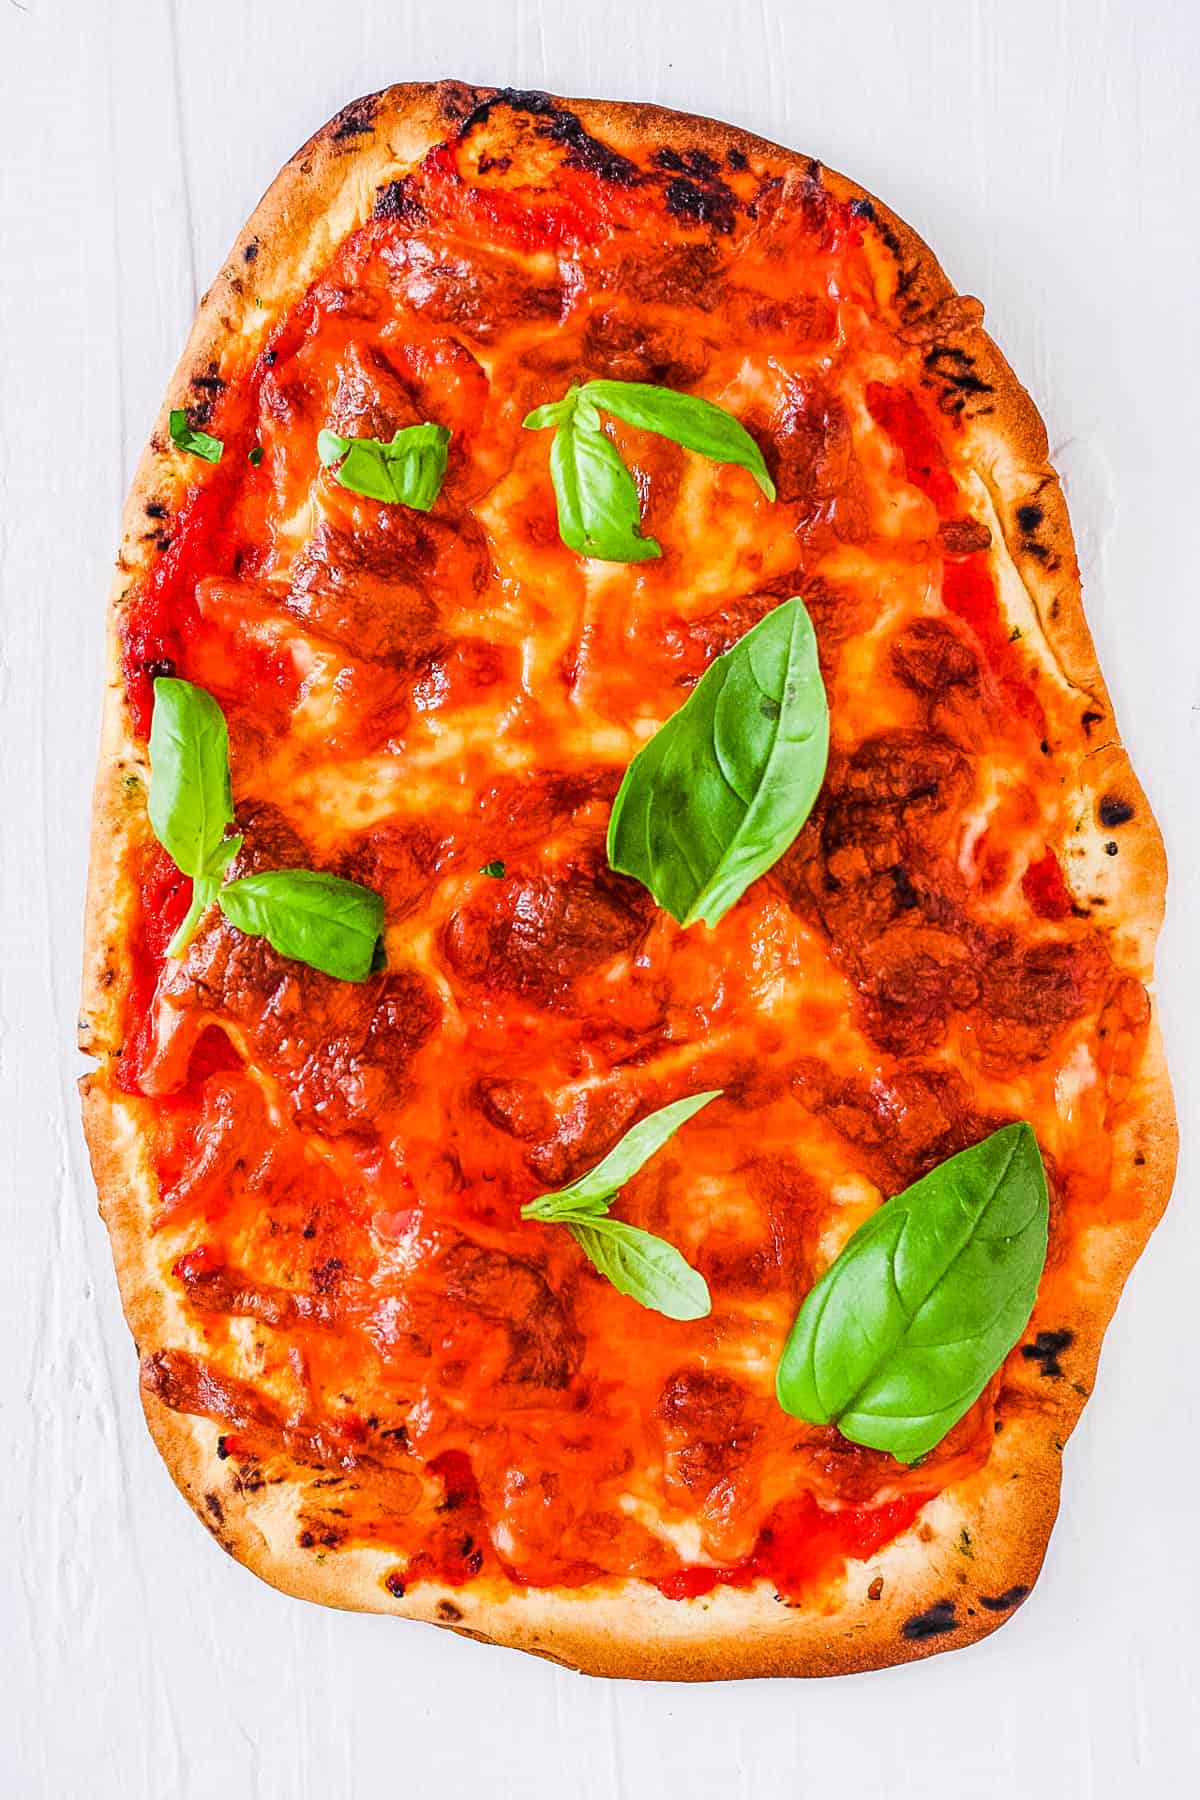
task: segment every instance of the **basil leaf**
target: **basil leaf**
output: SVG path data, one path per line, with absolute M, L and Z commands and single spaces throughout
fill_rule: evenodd
M 598 560 L 627 563 L 660 557 L 662 549 L 654 539 L 642 537 L 639 530 L 640 506 L 636 485 L 614 444 L 601 427 L 595 408 L 579 403 L 577 394 L 575 404 L 561 416 L 550 450 L 550 472 L 556 496 L 560 537 L 569 548 Z
M 568 1222 L 568 1229 L 595 1267 L 623 1294 L 673 1320 L 694 1320 L 707 1316 L 712 1310 L 710 1293 L 703 1276 L 690 1266 L 674 1246 L 646 1231 L 611 1218 L 601 1217 L 585 1222 Z
M 264 451 L 262 445 L 256 445 L 248 452 L 248 460 L 252 466 L 257 467 L 261 465 L 264 457 Z
M 640 507 L 636 484 L 601 425 L 598 408 L 712 458 L 745 467 L 770 500 L 776 492 L 757 444 L 733 416 L 710 401 L 652 384 L 597 380 L 571 387 L 562 399 L 531 410 L 523 422 L 525 429 L 556 428 L 549 461 L 556 495 L 560 535 L 568 547 L 599 560 L 634 563 L 661 555 L 661 546 L 639 532 Z
M 169 435 L 178 449 L 215 464 L 220 461 L 224 446 L 222 441 L 201 430 L 194 429 L 189 425 L 186 412 L 180 408 L 169 413 Z
M 717 462 L 733 464 L 747 469 L 768 499 L 775 500 L 775 489 L 758 445 L 737 419 L 726 410 L 703 398 L 657 385 L 611 380 L 593 380 L 585 384 L 581 394 L 599 408 L 638 428 L 649 430 Z
M 373 438 L 345 438 L 325 428 L 318 434 L 317 449 L 322 464 L 332 469 L 340 486 L 363 496 L 428 512 L 438 498 L 446 471 L 450 430 L 437 424 L 425 423 L 398 430 L 389 444 Z
M 781 604 L 710 666 L 690 697 L 631 761 L 612 807 L 606 849 L 611 867 L 641 881 L 664 909 L 685 927 L 701 920 L 711 928 L 762 873 L 774 864 L 798 834 L 821 788 L 828 754 L 829 718 L 812 625 L 799 597 Z
M 222 888 L 217 898 L 223 913 L 234 926 L 245 932 L 266 937 L 278 954 L 307 964 L 341 980 L 364 981 L 370 973 L 384 918 L 383 898 L 372 890 L 322 871 L 287 869 L 250 874 Z
M 210 873 L 233 815 L 227 727 L 220 707 L 207 691 L 179 678 L 158 677 L 154 682 L 154 704 L 149 744 L 151 770 L 147 808 L 154 833 L 181 872 L 196 879 Z
M 639 1228 L 607 1216 L 609 1204 L 621 1186 L 635 1175 L 687 1120 L 720 1095 L 721 1090 L 712 1090 L 677 1101 L 655 1111 L 626 1132 L 600 1163 L 563 1189 L 541 1196 L 521 1208 L 522 1218 L 564 1224 L 595 1266 L 622 1293 L 673 1319 L 684 1320 L 707 1316 L 712 1304 L 705 1280 L 668 1242 Z
M 932 1449 L 967 1411 L 1018 1340 L 1032 1312 L 1047 1251 L 1048 1197 L 1041 1155 L 1031 1126 L 1023 1122 L 1002 1128 L 977 1145 L 951 1158 L 887 1203 L 860 1227 L 804 1300 L 777 1370 L 777 1398 L 785 1411 L 815 1424 L 835 1423 L 844 1437 L 911 1463 Z
M 307 870 L 274 871 L 250 875 L 223 888 L 222 880 L 243 842 L 241 835 L 224 835 L 234 819 L 226 722 L 218 703 L 204 690 L 179 678 L 156 678 L 150 742 L 151 776 L 147 808 L 154 833 L 181 872 L 193 878 L 192 904 L 168 946 L 167 955 L 182 956 L 202 915 L 216 900 L 231 923 L 242 931 L 267 937 L 277 951 L 343 979 L 362 981 L 377 964 L 376 953 L 383 924 L 383 900 L 373 891 L 323 872 Z
M 222 711 L 209 692 L 181 679 L 160 677 L 154 681 L 154 705 L 149 745 L 151 770 L 147 810 L 154 833 L 181 872 L 194 879 L 191 906 L 167 947 L 168 957 L 182 957 L 200 919 L 215 897 L 222 875 L 243 843 L 241 837 L 225 837 L 233 815 L 227 727 Z
M 593 1169 L 580 1176 L 566 1188 L 542 1196 L 522 1208 L 522 1216 L 552 1222 L 579 1210 L 581 1204 L 600 1202 L 605 1205 L 669 1140 L 681 1126 L 718 1096 L 722 1090 L 712 1090 L 687 1097 L 656 1110 L 631 1128 Z
M 506 866 L 503 860 L 495 859 L 480 867 L 479 873 L 492 878 L 503 878 L 506 873 Z
M 523 429 L 539 430 L 557 425 L 573 413 L 579 389 L 576 383 L 569 388 L 567 395 L 560 401 L 546 403 L 530 412 L 523 421 Z

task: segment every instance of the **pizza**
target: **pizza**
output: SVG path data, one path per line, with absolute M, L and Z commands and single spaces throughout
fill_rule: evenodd
M 1170 1190 L 1176 1137 L 1150 982 L 1166 877 L 1160 837 L 1120 742 L 1084 618 L 1069 521 L 1036 409 L 921 240 L 852 180 L 731 127 L 662 110 L 447 84 L 399 86 L 345 108 L 278 175 L 208 293 L 132 488 L 111 605 L 111 660 L 94 816 L 82 1028 L 86 1128 L 152 1434 L 174 1478 L 218 1543 L 274 1585 L 322 1603 L 418 1618 L 610 1676 L 693 1678 L 858 1671 L 973 1642 L 1007 1619 L 1033 1586 L 1057 1507 L 1063 1446 L 1092 1385 L 1104 1324 Z

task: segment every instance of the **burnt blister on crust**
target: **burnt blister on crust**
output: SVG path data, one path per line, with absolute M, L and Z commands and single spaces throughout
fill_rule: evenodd
M 421 223 L 424 217 L 424 210 L 413 189 L 411 178 L 407 177 L 381 185 L 377 190 L 372 214 L 376 219 L 392 221 L 413 227 Z
M 335 115 L 327 128 L 331 139 L 336 142 L 371 134 L 374 128 L 374 120 L 381 98 L 378 94 L 365 96 L 350 103 Z
M 536 136 L 563 147 L 563 166 L 586 171 L 615 187 L 631 188 L 661 179 L 664 203 L 671 214 L 682 221 L 707 226 L 721 235 L 729 235 L 736 225 L 737 199 L 723 178 L 718 160 L 701 147 L 680 150 L 668 146 L 657 151 L 654 173 L 645 171 L 629 158 L 586 130 L 578 115 L 540 90 L 502 89 L 481 94 L 471 89 L 462 98 L 467 109 L 460 115 L 458 106 L 444 105 L 443 110 L 457 125 L 455 136 L 461 142 L 486 123 L 495 109 L 502 106 L 531 118 Z M 422 213 L 406 179 L 385 184 L 377 191 L 374 216 L 413 224 Z M 479 172 L 510 167 L 510 157 L 480 158 Z M 740 152 L 728 158 L 731 168 L 746 168 L 748 159 Z
M 669 176 L 663 194 L 667 208 L 676 218 L 708 225 L 723 236 L 733 232 L 736 216 L 736 202 L 734 194 L 721 177 L 718 164 L 710 154 L 702 149 L 678 150 L 668 147 L 660 150 L 655 159 L 658 167 Z
M 961 1622 L 956 1615 L 955 1603 L 949 1599 L 936 1602 L 924 1611 L 908 1618 L 901 1629 L 901 1634 L 906 1642 L 920 1642 L 954 1632 L 960 1628 Z
M 1102 797 L 1099 804 L 1099 818 L 1102 825 L 1110 829 L 1123 825 L 1134 818 L 1136 809 L 1132 803 L 1123 800 L 1117 796 L 1109 794 Z
M 464 139 L 478 126 L 484 123 L 495 108 L 501 106 L 534 118 L 536 134 L 565 148 L 564 163 L 568 166 L 586 170 L 615 185 L 635 186 L 645 178 L 637 165 L 608 145 L 590 135 L 577 115 L 540 90 L 501 89 L 480 98 L 459 126 L 459 136 Z
M 998 1595 L 992 1596 L 982 1594 L 978 1596 L 979 1604 L 989 1612 L 998 1613 L 1008 1612 L 1016 1607 L 1026 1598 L 1031 1589 L 1025 1584 L 1016 1584 Z
M 217 395 L 225 389 L 226 382 L 219 372 L 219 364 L 214 360 L 210 360 L 204 372 L 191 375 L 191 386 L 205 394 Z
M 965 414 L 972 417 L 991 410 L 989 398 L 995 390 L 977 371 L 974 358 L 957 346 L 939 344 L 932 347 L 923 358 L 923 365 L 938 388 L 938 405 L 943 412 L 954 415 Z
M 1061 1377 L 1064 1373 L 1058 1357 L 1074 1342 L 1074 1333 L 1069 1329 L 1040 1330 L 1033 1342 L 1021 1346 L 1021 1355 L 1026 1361 L 1035 1362 L 1039 1365 L 1040 1374 L 1045 1378 Z

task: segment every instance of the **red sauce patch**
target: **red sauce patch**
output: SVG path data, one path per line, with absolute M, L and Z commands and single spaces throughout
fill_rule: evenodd
M 1042 857 L 1029 865 L 1022 878 L 1021 889 L 1032 911 L 1040 918 L 1058 920 L 1070 917 L 1074 909 L 1074 904 L 1059 862 L 1053 851 L 1048 848 Z
M 165 950 L 186 914 L 192 898 L 192 879 L 181 874 L 165 851 L 155 845 L 146 852 L 131 943 L 132 975 L 127 1006 L 130 1029 L 117 1067 L 117 1084 L 127 1093 L 140 1093 L 140 1075 L 149 1048 L 151 1004 Z
M 865 389 L 866 403 L 872 418 L 900 449 L 904 463 L 906 478 L 930 498 L 942 516 L 952 516 L 959 508 L 958 488 L 949 471 L 936 431 L 914 393 L 906 389 L 871 381 Z
M 770 1580 L 784 1600 L 799 1601 L 811 1590 L 843 1574 L 848 1560 L 867 1560 L 908 1528 L 931 1496 L 927 1493 L 908 1496 L 881 1506 L 832 1510 L 820 1507 L 814 1496 L 805 1491 L 777 1507 L 761 1532 L 753 1554 L 742 1562 L 722 1569 L 690 1564 L 655 1583 L 667 1599 L 696 1599 L 720 1584 L 744 1588 L 761 1579 Z
M 1046 715 L 1039 698 L 1030 685 L 1024 665 L 1001 615 L 992 578 L 986 556 L 975 555 L 958 560 L 948 560 L 943 566 L 942 599 L 947 609 L 969 625 L 979 640 L 1014 712 L 1032 726 L 1040 740 L 1045 738 L 1047 727 Z

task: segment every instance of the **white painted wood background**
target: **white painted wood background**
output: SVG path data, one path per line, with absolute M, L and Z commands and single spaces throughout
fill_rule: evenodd
M 953 1795 L 958 1800 L 1170 1800 L 1199 1791 L 1200 1543 L 1197 1371 L 1200 1271 L 1195 1155 L 1185 1155 L 1175 1206 L 1130 1284 L 1104 1353 L 1099 1391 L 1066 1455 L 1065 1507 L 1035 1596 L 989 1643 L 915 1668 L 831 1683 L 652 1688 L 600 1683 L 412 1625 L 323 1612 L 275 1594 L 221 1555 L 178 1498 L 143 1432 L 134 1366 L 77 1123 L 73 1037 L 89 801 L 101 685 L 102 608 L 124 491 L 202 289 L 274 171 L 342 103 L 391 80 L 443 76 L 657 101 L 734 120 L 856 174 L 926 234 L 958 285 L 985 298 L 992 328 L 1043 408 L 1075 516 L 1093 626 L 1132 756 L 1163 819 L 1174 873 L 1160 980 L 1183 1122 L 1200 1100 L 1198 909 L 1200 902 L 1200 630 L 1198 616 L 1200 8 L 1186 0 L 874 0 L 20 0 L 0 0 L 0 765 L 4 784 L 0 984 L 0 1430 L 0 1793 L 60 1800 L 288 1800 L 368 1795 L 793 1800 Z

